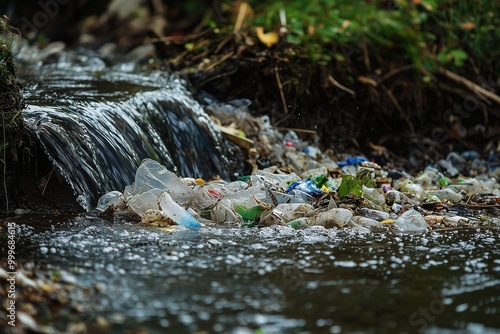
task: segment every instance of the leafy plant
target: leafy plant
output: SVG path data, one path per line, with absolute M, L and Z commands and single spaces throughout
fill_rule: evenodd
M 419 67 L 423 66 L 431 71 L 444 64 L 462 67 L 470 56 L 478 57 L 483 61 L 489 62 L 500 53 L 498 49 L 490 46 L 500 44 L 500 30 L 495 28 L 500 25 L 500 7 L 487 0 L 466 1 L 454 0 L 422 0 L 416 1 L 397 0 L 393 2 L 383 1 L 316 0 L 306 1 L 248 1 L 255 9 L 255 26 L 263 26 L 266 31 L 276 30 L 281 25 L 286 24 L 284 40 L 299 49 L 298 55 L 307 58 L 316 63 L 325 64 L 331 61 L 346 61 L 345 53 L 341 49 L 343 45 L 349 49 L 348 56 L 358 55 L 370 48 L 374 53 L 383 48 L 404 50 L 399 54 Z
M 351 195 L 357 198 L 361 198 L 363 195 L 362 189 L 363 185 L 372 188 L 377 186 L 371 175 L 371 171 L 366 170 L 359 172 L 356 176 L 350 175 L 343 175 L 341 184 L 338 189 L 338 195 L 341 197 L 345 197 Z

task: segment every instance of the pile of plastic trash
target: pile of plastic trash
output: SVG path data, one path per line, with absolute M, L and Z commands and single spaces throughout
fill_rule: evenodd
M 199 228 L 205 225 L 229 223 L 256 226 L 286 225 L 296 229 L 317 225 L 327 228 L 349 228 L 363 233 L 378 229 L 423 232 L 442 228 L 495 227 L 499 226 L 500 189 L 494 169 L 470 151 L 463 154 L 451 153 L 446 160 L 441 160 L 414 177 L 398 171 L 388 171 L 362 157 L 349 157 L 343 161 L 335 162 L 316 147 L 302 141 L 294 131 L 289 130 L 284 134 L 270 126 L 268 117 L 254 118 L 248 112 L 248 103 L 239 99 L 237 103 L 214 106 L 206 109 L 223 129 L 235 129 L 232 140 L 237 143 L 237 131 L 242 132 L 240 144 L 249 151 L 249 161 L 253 166 L 252 175 L 238 177 L 236 181 L 213 180 L 208 182 L 202 179 L 180 178 L 152 159 L 145 159 L 137 170 L 134 183 L 126 187 L 123 192 L 111 191 L 100 198 L 97 209 L 103 212 L 115 212 L 125 210 L 141 217 L 142 223 L 158 225 L 180 225 L 189 228 Z M 473 178 L 460 177 L 460 170 L 476 165 L 477 176 Z M 256 161 L 264 156 L 273 164 L 269 168 L 258 169 Z

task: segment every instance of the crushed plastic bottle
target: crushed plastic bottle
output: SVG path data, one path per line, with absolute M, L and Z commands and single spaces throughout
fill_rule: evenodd
M 363 207 L 359 209 L 359 214 L 362 216 L 373 219 L 379 221 L 381 221 L 386 220 L 390 218 L 390 214 L 387 212 L 382 211 Z
M 368 228 L 370 228 L 379 224 L 379 221 L 371 218 L 360 216 L 353 216 L 352 219 L 353 222 L 361 226 Z
M 353 216 L 352 210 L 341 208 L 335 208 L 328 211 L 319 213 L 314 217 L 312 219 L 314 225 L 318 225 L 323 226 L 326 228 L 337 227 L 341 228 L 347 225 Z
M 417 211 L 412 209 L 406 211 L 398 217 L 394 223 L 394 226 L 398 228 L 400 231 L 407 232 L 423 232 L 427 231 L 428 226 L 423 216 Z
M 384 194 L 383 193 L 381 188 L 370 188 L 363 185 L 362 188 L 363 196 L 365 199 L 365 203 L 363 204 L 367 207 L 381 211 L 385 211 L 387 210 L 386 205 L 386 199 Z

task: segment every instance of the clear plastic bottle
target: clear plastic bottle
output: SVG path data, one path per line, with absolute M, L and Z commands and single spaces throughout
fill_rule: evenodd
M 200 228 L 201 226 L 198 220 L 173 200 L 173 199 L 167 191 L 162 192 L 158 198 L 159 205 L 164 214 L 170 218 L 179 225 L 184 226 L 190 228 Z

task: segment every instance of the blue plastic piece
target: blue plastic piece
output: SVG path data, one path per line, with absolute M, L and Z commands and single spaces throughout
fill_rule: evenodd
M 198 220 L 188 213 L 189 214 L 185 216 L 181 219 L 178 222 L 179 225 L 187 227 L 187 228 L 196 229 L 201 227 L 201 225 Z
M 317 187 L 315 183 L 311 180 L 309 179 L 305 179 L 307 180 L 300 180 L 292 183 L 287 190 L 286 193 L 290 193 L 292 190 L 296 190 L 301 191 L 309 195 L 315 196 L 319 196 L 324 194 L 324 191 L 323 191 Z
M 369 160 L 363 157 L 350 157 L 345 160 L 346 161 L 341 161 L 337 162 L 337 163 L 339 167 L 343 167 L 349 165 L 358 165 L 363 162 L 369 162 Z
M 468 160 L 472 160 L 478 158 L 478 153 L 475 151 L 469 150 L 471 151 L 465 151 L 461 153 L 461 156 L 466 159 Z

